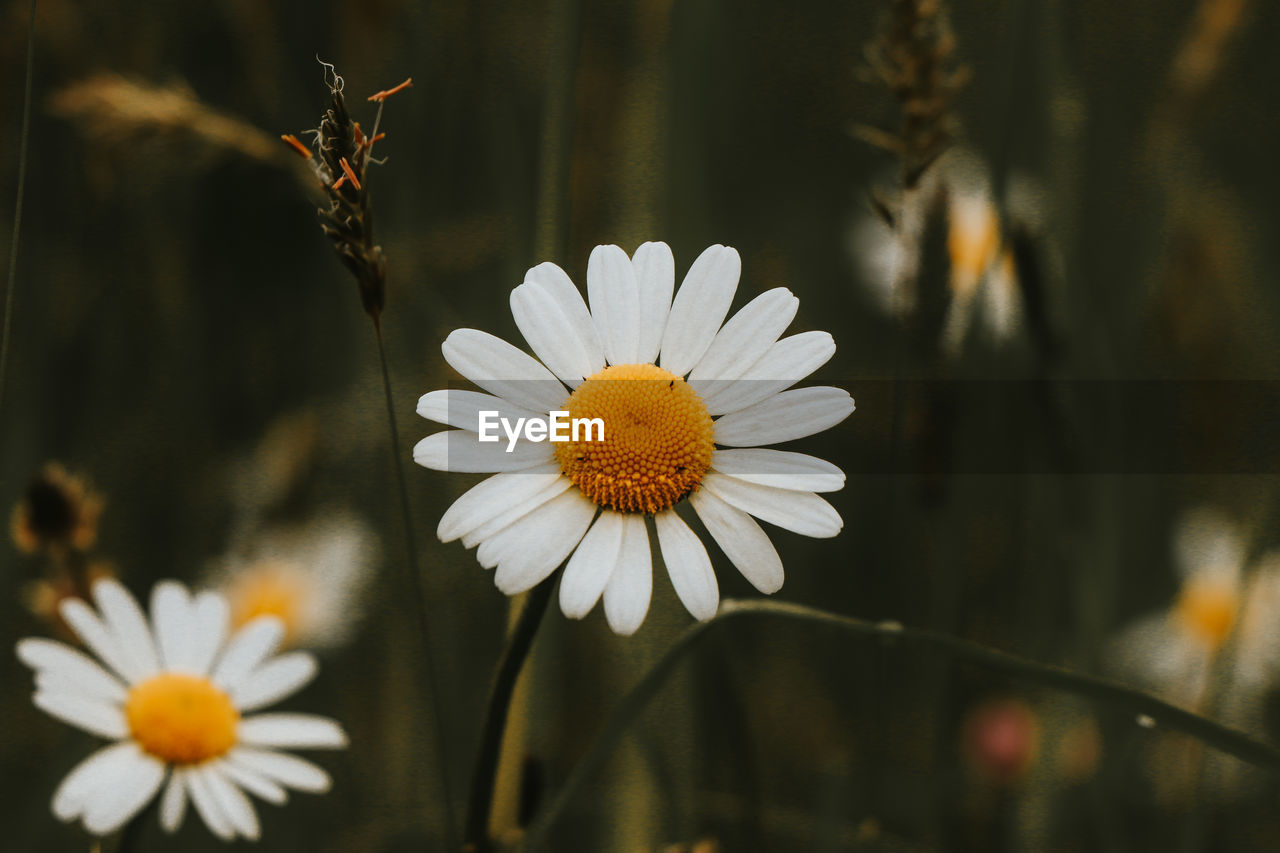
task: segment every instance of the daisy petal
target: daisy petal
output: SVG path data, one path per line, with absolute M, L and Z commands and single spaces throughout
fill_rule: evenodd
M 69 682 L 75 692 L 89 698 L 123 703 L 127 696 L 126 688 L 119 680 L 86 655 L 60 642 L 38 638 L 26 638 L 17 643 L 17 655 L 23 663 L 40 673 L 48 673 Z
M 751 447 L 790 441 L 823 431 L 841 422 L 855 410 L 854 401 L 844 389 L 822 386 L 816 386 L 785 391 L 759 403 L 724 416 L 715 421 L 715 442 L 720 445 Z
M 603 343 L 606 360 L 612 364 L 636 364 L 639 350 L 639 312 L 640 308 L 636 270 L 622 249 L 616 245 L 596 246 L 589 257 L 587 277 L 589 303 L 596 329 Z
M 574 489 L 559 495 L 512 525 L 489 541 L 497 543 L 499 555 L 494 584 L 505 594 L 511 595 L 531 589 L 554 571 L 570 554 L 579 543 L 595 515 L 597 506 Z
M 493 441 L 482 441 L 475 432 L 460 429 L 437 432 L 422 439 L 413 447 L 414 462 L 428 469 L 464 473 L 491 473 L 524 470 L 549 462 L 555 457 L 551 442 L 536 442 L 520 440 L 511 446 L 502 430 L 496 429 L 489 433 Z
M 104 738 L 113 740 L 128 737 L 129 729 L 120 705 L 89 698 L 82 694 L 40 691 L 33 696 L 33 704 L 50 715 L 62 721 Z
M 781 560 L 767 535 L 748 514 L 729 505 L 706 489 L 699 489 L 690 496 L 690 503 L 710 534 L 733 564 L 756 589 L 765 594 L 777 592 L 783 584 L 784 572 Z
M 706 621 L 714 616 L 718 607 L 718 587 L 709 557 L 700 539 L 672 509 L 654 515 L 661 552 L 676 593 L 691 615 L 700 621 Z
M 766 353 L 790 324 L 798 310 L 799 300 L 786 287 L 778 287 L 762 293 L 742 308 L 719 330 L 705 354 L 689 375 L 690 384 L 702 394 L 715 389 L 716 383 L 738 378 Z
M 791 491 L 764 486 L 711 472 L 702 480 L 702 486 L 729 504 L 762 520 L 802 535 L 818 538 L 828 538 L 836 536 L 842 527 L 842 520 L 834 508 L 822 498 L 810 492 Z
M 285 631 L 284 623 L 279 618 L 264 616 L 255 619 L 237 631 L 225 648 L 210 677 L 214 684 L 229 691 L 237 689 L 246 677 L 278 648 L 284 637 Z
M 580 339 L 590 359 L 592 373 L 599 372 L 605 365 L 604 347 L 595 327 L 594 321 L 580 292 L 566 273 L 554 263 L 545 262 L 526 271 L 524 282 L 538 285 L 557 302 L 560 309 L 578 331 Z
M 185 815 L 187 798 L 185 778 L 187 770 L 181 767 L 175 767 L 172 771 L 167 785 L 162 795 L 160 806 L 160 822 L 163 829 L 169 833 L 175 832 L 180 826 Z
M 185 786 L 197 811 L 211 832 L 223 841 L 232 841 L 235 837 L 235 826 L 223 811 L 209 780 L 208 767 L 196 766 L 187 771 Z
M 230 699 L 237 709 L 242 712 L 255 710 L 278 701 L 302 688 L 315 677 L 318 667 L 315 658 L 306 652 L 295 651 L 277 657 L 257 667 L 230 692 Z
M 203 592 L 196 595 L 191 608 L 192 618 L 189 670 L 192 674 L 201 675 L 207 674 L 227 638 L 230 627 L 229 605 L 222 596 L 213 592 Z
M 190 670 L 192 620 L 190 596 L 185 586 L 174 581 L 161 581 L 153 587 L 151 601 L 151 618 L 156 646 L 165 670 Z
M 547 368 L 530 356 L 504 340 L 488 333 L 472 329 L 461 329 L 451 332 L 442 345 L 442 352 L 447 362 L 466 378 L 480 387 L 519 406 L 543 413 L 560 407 L 567 397 L 566 388 Z
M 284 804 L 288 797 L 286 790 L 270 778 L 235 761 L 233 752 L 219 765 L 219 770 L 234 784 L 265 801 L 278 805 Z
M 93 597 L 106 625 L 119 644 L 121 653 L 128 662 L 131 677 L 136 680 L 147 678 L 159 671 L 159 663 L 151 633 L 142 610 L 131 594 L 117 580 L 105 579 L 95 583 L 92 590 Z
M 595 371 L 589 352 L 572 320 L 562 311 L 554 297 L 536 283 L 526 282 L 513 290 L 510 297 L 511 310 L 518 328 L 538 358 L 556 375 L 572 388 Z
M 525 471 L 502 473 L 484 480 L 459 497 L 442 516 L 436 534 L 443 543 L 453 541 L 532 497 L 562 477 L 558 463 L 549 463 L 545 466 Z
M 639 300 L 639 343 L 636 355 L 636 363 L 653 363 L 657 361 L 674 291 L 674 259 L 668 244 L 661 242 L 646 242 L 637 249 L 632 258 L 638 284 Z
M 812 331 L 788 337 L 778 341 L 746 372 L 736 381 L 718 384 L 714 390 L 704 398 L 708 411 L 713 416 L 740 410 L 771 397 L 806 377 L 832 357 L 836 349 L 834 340 L 828 332 Z
M 143 753 L 134 741 L 128 740 L 101 748 L 76 765 L 55 790 L 52 801 L 52 811 L 59 820 L 66 822 L 73 820 L 82 814 L 89 798 L 96 791 L 109 788 L 118 783 L 128 765 L 140 758 Z
M 624 514 L 605 511 L 590 528 L 567 564 L 561 580 L 559 595 L 562 612 L 569 618 L 580 619 L 586 616 L 600 598 L 618 559 L 624 528 Z
M 624 529 L 617 562 L 603 593 L 604 609 L 609 626 L 618 635 L 629 636 L 639 628 L 643 621 L 650 603 L 652 586 L 652 568 L 649 538 L 643 515 L 628 514 L 623 516 Z
M 249 799 L 221 772 L 222 762 L 204 764 L 198 769 L 206 778 L 210 791 L 217 801 L 220 810 L 240 836 L 250 840 L 257 840 L 260 835 L 260 828 L 256 813 Z
M 97 835 L 106 835 L 116 831 L 140 811 L 156 795 L 164 781 L 168 767 L 161 761 L 140 751 L 123 764 L 114 784 L 108 788 L 99 790 L 86 804 L 84 815 L 84 826 L 90 832 Z
M 128 683 L 134 680 L 131 674 L 133 670 L 124 654 L 118 641 L 108 627 L 84 601 L 78 598 L 65 598 L 59 606 L 59 613 L 84 644 Z
M 346 735 L 340 726 L 331 719 L 314 715 L 294 713 L 275 713 L 256 715 L 242 719 L 237 728 L 238 741 L 250 746 L 308 748 L 344 748 L 348 742 Z
M 843 489 L 846 477 L 841 469 L 829 462 L 807 454 L 763 448 L 740 448 L 715 450 L 711 464 L 712 470 L 757 484 L 798 491 L 827 492 Z
M 741 260 L 736 249 L 716 245 L 708 248 L 692 264 L 675 296 L 664 332 L 661 350 L 661 367 L 677 375 L 685 375 L 696 365 L 706 352 L 727 314 L 737 287 L 741 270 Z
M 567 477 L 558 477 L 554 482 L 539 492 L 464 535 L 461 540 L 465 548 L 472 548 L 495 535 L 548 501 L 572 487 L 572 483 Z
M 542 417 L 537 412 L 522 408 L 493 395 L 467 390 L 448 389 L 429 392 L 420 398 L 417 407 L 417 412 L 422 418 L 473 432 L 479 432 L 479 411 L 497 411 L 500 418 L 505 418 L 514 425 L 519 418 Z
M 267 750 L 237 747 L 228 754 L 228 762 L 289 788 L 312 793 L 323 793 L 329 790 L 331 781 L 327 773 L 315 764 L 293 755 Z

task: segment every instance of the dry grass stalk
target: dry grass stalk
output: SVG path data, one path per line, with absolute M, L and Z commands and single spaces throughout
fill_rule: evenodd
M 892 0 L 879 35 L 865 50 L 872 76 L 884 85 L 899 103 L 902 118 L 896 132 L 861 125 L 854 130 L 862 138 L 897 155 L 901 161 L 903 189 L 913 189 L 927 170 L 950 146 L 954 137 L 953 105 L 956 97 L 968 80 L 968 70 L 954 64 L 955 39 L 948 22 L 944 0 Z
M 1174 96 L 1188 102 L 1193 102 L 1204 92 L 1216 76 L 1225 58 L 1230 41 L 1240 29 L 1246 15 L 1249 0 L 1202 0 L 1187 35 L 1175 57 L 1171 70 L 1170 81 Z
M 324 63 L 330 94 L 330 103 L 317 129 L 310 132 L 314 136 L 315 154 L 290 133 L 280 137 L 290 148 L 310 162 L 323 188 L 329 206 L 318 209 L 322 227 L 338 257 L 356 280 L 364 309 L 377 327 L 385 303 L 386 267 L 383 251 L 374 239 L 373 223 L 366 172 L 371 164 L 377 163 L 372 154 L 373 147 L 384 135 L 378 131 L 383 103 L 386 99 L 411 85 L 411 78 L 390 89 L 379 91 L 367 99 L 379 104 L 373 131 L 367 134 L 348 112 L 344 95 L 344 79 L 329 65 Z
M 148 155 L 167 149 L 193 149 L 205 154 L 234 154 L 253 160 L 279 166 L 286 162 L 276 142 L 266 133 L 250 124 L 221 112 L 202 102 L 191 89 L 181 83 L 154 85 L 134 81 L 112 73 L 101 73 L 55 91 L 49 102 L 51 112 L 76 124 L 95 144 L 116 149 L 121 154 Z M 172 156 L 174 164 L 190 165 L 189 151 L 182 151 L 183 157 Z
M 954 141 L 957 123 L 953 113 L 954 101 L 969 79 L 968 69 L 958 66 L 954 57 L 956 43 L 948 21 L 945 0 L 890 0 L 878 37 L 865 48 L 869 77 L 883 85 L 897 101 L 901 120 L 894 131 L 858 124 L 852 130 L 863 139 L 894 154 L 900 162 L 900 186 L 896 199 L 872 189 L 869 199 L 874 212 L 894 230 L 901 259 L 892 288 L 894 312 L 905 318 L 914 312 L 917 302 L 917 281 L 924 238 L 931 209 L 941 209 L 940 187 L 923 180 L 928 172 Z

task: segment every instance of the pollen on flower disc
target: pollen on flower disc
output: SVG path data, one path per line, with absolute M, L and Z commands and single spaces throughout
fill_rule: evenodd
M 577 440 L 555 444 L 555 454 L 564 473 L 590 500 L 603 507 L 624 512 L 654 513 L 667 509 L 694 490 L 708 470 L 714 448 L 714 424 L 698 393 L 679 376 L 652 364 L 612 365 L 586 379 L 571 395 L 565 406 L 570 419 L 600 419 L 603 423 L 603 440 L 595 432 L 581 431 Z
M 206 678 L 178 673 L 165 673 L 142 682 L 132 688 L 124 705 L 125 715 L 133 737 L 145 751 L 167 762 L 177 764 L 195 764 L 221 755 L 235 745 L 239 714 L 227 695 Z

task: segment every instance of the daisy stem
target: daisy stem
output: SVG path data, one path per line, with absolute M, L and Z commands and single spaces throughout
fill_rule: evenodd
M 430 630 L 430 620 L 426 608 L 426 595 L 420 572 L 418 554 L 406 479 L 401 456 L 401 447 L 386 353 L 380 322 L 375 318 L 374 323 L 388 420 L 390 439 L 405 535 L 407 558 L 406 572 L 422 639 L 423 666 L 431 712 L 435 751 L 445 819 L 447 849 L 456 850 L 457 829 L 455 824 L 454 807 L 447 769 L 446 741 L 436 676 L 436 669 Z
M 24 94 L 19 146 L 18 172 L 7 279 L 4 301 L 2 330 L 0 330 L 0 401 L 2 401 L 11 332 L 14 295 L 16 280 L 19 239 L 26 179 L 34 64 L 34 36 L 37 0 L 30 0 L 27 34 Z
M 154 815 L 158 808 L 159 796 L 153 797 L 149 804 L 126 823 L 120 833 L 118 841 L 114 848 L 112 853 L 135 853 L 139 848 L 145 824 Z
M 489 849 L 488 826 L 493 802 L 502 742 L 512 698 L 520 674 L 527 659 L 543 617 L 552 598 L 557 577 L 555 572 L 529 593 L 499 663 L 488 701 L 479 748 L 475 760 L 465 827 L 464 849 L 481 853 Z
M 523 849 L 527 853 L 545 847 L 552 827 L 574 798 L 600 771 L 631 725 L 685 657 L 701 646 L 713 631 L 740 618 L 779 618 L 830 627 L 848 634 L 871 638 L 890 648 L 923 650 L 986 668 L 1019 681 L 1069 693 L 1133 718 L 1148 717 L 1164 730 L 1177 731 L 1216 750 L 1275 773 L 1280 773 L 1280 750 L 1254 740 L 1237 731 L 1138 691 L 1102 678 L 1027 659 L 937 631 L 904 627 L 896 623 L 873 622 L 788 602 L 724 600 L 716 617 L 690 628 L 622 700 L 606 722 L 588 752 L 579 760 L 557 795 L 530 826 Z

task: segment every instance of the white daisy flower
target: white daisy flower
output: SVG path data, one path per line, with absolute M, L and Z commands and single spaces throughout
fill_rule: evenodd
M 17 656 L 36 671 L 35 705 L 58 719 L 114 742 L 95 752 L 73 769 L 54 793 L 53 814 L 63 821 L 81 820 L 88 831 L 101 836 L 119 829 L 160 792 L 160 823 L 171 833 L 182 823 L 188 798 L 213 833 L 223 839 L 259 837 L 259 823 L 246 791 L 272 803 L 284 803 L 287 788 L 316 793 L 328 790 L 331 781 L 324 770 L 279 748 L 343 748 L 348 741 L 339 724 L 325 717 L 290 712 L 246 715 L 296 692 L 316 675 L 316 660 L 301 651 L 272 657 L 284 634 L 283 624 L 273 618 L 260 619 L 231 634 L 227 602 L 211 591 L 193 596 L 178 582 L 162 581 L 153 588 L 150 623 L 134 598 L 115 580 L 101 580 L 92 587 L 97 613 L 80 599 L 67 599 L 60 608 L 64 620 L 102 663 L 63 643 L 31 637 L 17 643 Z
M 1190 513 L 1180 522 L 1174 543 L 1174 558 L 1182 580 L 1177 600 L 1167 610 L 1141 618 L 1123 631 L 1114 644 L 1113 661 L 1123 674 L 1155 691 L 1166 700 L 1191 709 L 1198 709 L 1208 688 L 1214 662 L 1237 627 L 1248 596 L 1243 570 L 1248 549 L 1236 525 L 1212 510 L 1202 509 Z
M 652 515 L 660 550 L 677 595 L 695 619 L 709 620 L 718 608 L 719 590 L 706 547 L 674 509 L 686 499 L 728 558 L 759 591 L 773 594 L 784 582 L 781 559 L 755 518 L 812 537 L 833 537 L 843 524 L 835 509 L 816 493 L 842 489 L 845 474 L 829 462 L 799 453 L 761 447 L 813 435 L 841 422 L 855 409 L 848 392 L 831 386 L 786 390 L 830 359 L 836 347 L 830 334 L 814 331 L 780 338 L 796 313 L 799 300 L 782 286 L 760 294 L 725 323 L 742 267 L 737 250 L 716 244 L 698 256 L 675 293 L 673 255 L 664 242 L 642 244 L 631 259 L 618 246 L 597 246 L 587 268 L 587 303 L 562 268 L 547 262 L 531 269 L 509 298 L 515 321 L 538 359 L 499 338 L 470 328 L 451 332 L 441 348 L 450 366 L 488 392 L 437 390 L 421 397 L 418 413 L 456 428 L 425 437 L 414 449 L 415 462 L 436 470 L 495 473 L 455 501 L 437 527 L 442 542 L 461 539 L 494 574 L 497 587 L 508 595 L 531 589 L 568 559 L 560 585 L 560 607 L 569 618 L 583 618 L 602 597 L 608 623 L 619 635 L 636 632 L 648 610 L 652 588 L 650 536 L 645 518 Z M 566 410 L 571 418 L 603 422 L 603 440 L 535 441 L 480 442 L 479 412 L 489 410 L 511 420 Z
M 1023 306 L 1012 247 L 1004 238 L 1004 229 L 987 170 L 980 159 L 969 151 L 953 150 L 926 177 L 918 192 L 924 198 L 945 197 L 949 301 L 940 336 L 940 346 L 949 357 L 959 356 L 970 337 L 977 336 L 994 346 L 1013 339 L 1022 324 Z M 908 314 L 916 309 L 917 298 L 915 292 L 898 292 L 902 278 L 914 278 L 920 259 L 908 256 L 907 246 L 912 244 L 869 209 L 855 220 L 848 234 L 848 248 L 874 301 L 886 312 Z M 1021 223 L 1040 219 L 1036 197 L 1027 180 L 1015 174 L 1007 196 Z M 923 222 L 903 222 L 901 227 L 923 229 Z
M 261 616 L 275 616 L 284 623 L 286 646 L 318 649 L 339 647 L 349 640 L 361 614 L 361 599 L 377 557 L 377 542 L 366 524 L 351 515 L 332 511 L 299 526 L 275 528 L 259 536 L 243 552 L 225 559 L 212 576 L 213 585 L 229 600 L 233 627 L 239 627 Z

